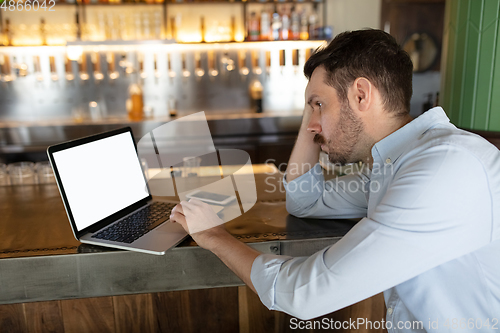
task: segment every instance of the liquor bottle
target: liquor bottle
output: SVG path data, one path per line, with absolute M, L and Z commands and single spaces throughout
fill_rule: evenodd
M 296 40 L 298 40 L 300 37 L 300 17 L 299 13 L 295 10 L 295 7 L 292 7 L 291 22 L 291 30 L 290 28 L 291 39 Z
M 290 32 L 289 34 L 290 28 L 290 20 L 287 11 L 285 10 L 282 15 L 282 20 L 281 39 L 284 40 L 288 40 L 290 37 Z
M 134 25 L 135 39 L 138 40 L 142 39 L 142 27 L 140 13 L 138 12 L 137 11 L 134 15 Z
M 76 33 L 76 40 L 81 40 L 82 35 L 81 31 L 81 27 L 79 18 L 79 14 L 77 11 L 75 15 Z
M 309 39 L 308 24 L 308 18 L 306 13 L 305 11 L 301 13 L 300 28 L 300 36 L 299 36 L 301 40 L 305 40 Z
M 142 23 L 143 27 L 142 32 L 143 30 L 143 34 L 142 38 L 145 39 L 149 39 L 151 38 L 150 21 L 149 12 L 143 12 L 142 19 Z
M 260 39 L 263 40 L 269 40 L 271 39 L 270 22 L 270 17 L 269 13 L 265 10 L 263 10 L 261 14 L 260 33 Z
M 313 7 L 313 9 L 310 15 L 309 16 L 309 38 L 312 39 L 318 39 L 319 37 L 319 18 L 317 14 L 317 4 L 315 3 Z
M 279 40 L 281 36 L 282 24 L 281 17 L 277 10 L 277 6 L 274 7 L 274 12 L 272 15 L 272 22 L 271 26 L 272 32 L 272 40 Z
M 130 120 L 135 121 L 141 121 L 143 118 L 143 92 L 139 84 L 132 84 L 129 88 L 129 95 L 130 99 L 128 112 L 128 116 Z
M 234 15 L 231 17 L 230 23 L 231 21 L 230 28 L 230 41 L 233 41 L 233 43 L 236 39 L 236 19 Z
M 205 42 L 205 21 L 204 16 L 201 16 L 200 19 L 200 30 L 201 38 L 201 42 Z
M 12 46 L 12 33 L 10 25 L 10 20 L 8 19 L 5 20 L 4 37 L 4 43 L 2 43 L 6 46 Z
M 263 112 L 262 101 L 263 91 L 263 87 L 260 81 L 256 79 L 250 84 L 249 89 L 251 99 L 252 109 L 254 109 L 256 113 L 261 113 Z
M 41 45 L 46 46 L 47 44 L 46 34 L 45 21 L 42 17 L 40 23 L 40 29 Z
M 252 12 L 248 23 L 248 40 L 252 41 L 256 41 L 259 40 L 260 32 L 259 25 L 259 21 L 255 12 Z

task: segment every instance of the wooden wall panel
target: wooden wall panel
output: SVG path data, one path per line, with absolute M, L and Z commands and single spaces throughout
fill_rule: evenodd
M 349 307 L 350 310 L 349 317 L 356 321 L 358 317 L 359 318 L 365 318 L 373 322 L 376 321 L 381 322 L 382 318 L 385 322 L 386 310 L 384 298 L 382 293 L 381 293 L 374 296 L 363 301 L 353 305 Z M 384 329 L 369 328 L 364 327 L 357 330 L 350 330 L 350 332 L 363 333 L 383 333 L 388 331 Z
M 266 310 L 270 312 L 274 312 L 275 320 L 274 330 L 266 330 L 265 332 L 285 333 L 300 332 L 306 332 L 310 333 L 317 332 L 326 332 L 353 333 L 384 333 L 388 331 L 382 329 L 371 329 L 364 327 L 359 327 L 359 329 L 353 329 L 349 327 L 337 329 L 324 329 L 327 328 L 332 328 L 336 321 L 342 322 L 351 320 L 356 321 L 359 317 L 373 322 L 376 321 L 380 322 L 383 318 L 385 321 L 385 305 L 382 293 L 332 313 L 313 319 L 309 325 L 305 321 L 299 325 L 298 320 L 292 322 L 293 317 L 285 313 Z M 320 322 L 316 324 L 316 328 L 306 328 L 315 325 L 313 321 Z M 325 320 L 328 326 L 322 326 Z M 297 327 L 304 327 L 304 329 L 300 329 Z
M 36 302 L 23 304 L 24 306 L 26 321 L 28 332 L 33 333 L 64 332 L 64 326 L 62 314 L 60 301 L 47 301 L 45 302 Z
M 138 295 L 113 296 L 114 315 L 116 332 L 125 333 L 134 333 L 138 332 L 145 333 L 153 333 L 157 331 L 156 320 L 156 315 L 163 315 L 154 312 L 153 301 L 152 294 L 142 294 Z
M 27 331 L 24 312 L 23 304 L 8 304 L 4 305 L 0 305 L 0 332 L 18 333 L 23 333 Z
M 238 307 L 238 287 L 229 287 L 227 288 L 217 288 L 159 293 L 154 294 L 154 304 L 158 327 L 158 332 L 194 332 L 226 332 L 231 333 L 238 332 L 239 328 Z
M 276 318 L 277 312 L 275 311 L 269 310 L 263 305 L 258 296 L 251 289 L 246 286 L 238 287 L 239 305 L 239 316 L 240 328 L 239 333 L 252 333 L 271 332 L 275 331 Z
M 184 333 L 211 332 L 248 333 L 273 332 L 277 333 L 288 332 L 324 332 L 324 328 L 314 329 L 292 329 L 291 324 L 292 317 L 282 312 L 268 310 L 247 286 L 158 293 L 44 302 L 6 305 L 0 305 L 0 332 L 79 332 L 103 332 L 169 332 Z M 320 322 L 324 319 L 331 321 L 355 321 L 359 318 L 365 318 L 373 322 L 382 320 L 385 316 L 385 307 L 382 293 L 363 301 L 330 314 L 313 319 Z M 384 333 L 386 330 L 361 327 L 357 330 L 348 328 L 334 331 L 348 333 Z
M 71 300 L 64 300 L 60 301 L 62 310 L 65 333 L 93 333 L 97 332 L 102 333 L 111 333 L 115 332 L 114 314 L 113 307 L 112 297 L 100 297 L 98 298 L 90 298 Z
M 257 295 L 247 287 L 239 287 L 240 325 L 240 333 L 275 332 L 275 333 L 294 332 L 325 332 L 323 328 L 315 329 L 298 329 L 291 325 L 292 316 L 281 312 L 268 310 L 261 302 Z M 313 319 L 322 323 L 322 320 L 327 320 L 329 324 L 332 321 L 349 321 L 350 318 L 355 321 L 359 318 L 365 318 L 373 322 L 376 321 L 381 322 L 385 317 L 386 312 L 383 294 L 379 294 L 360 302 L 321 317 Z M 354 333 L 383 333 L 387 330 L 379 329 L 371 329 L 361 326 L 359 330 L 354 330 L 349 328 L 345 329 L 334 330 L 335 332 Z

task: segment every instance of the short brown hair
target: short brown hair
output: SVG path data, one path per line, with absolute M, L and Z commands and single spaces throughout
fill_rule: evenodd
M 305 76 L 310 79 L 314 70 L 320 66 L 324 66 L 328 76 L 325 83 L 335 88 L 341 101 L 347 101 L 347 88 L 359 77 L 364 77 L 371 81 L 380 92 L 385 110 L 389 112 L 393 112 L 395 116 L 402 116 L 408 114 L 410 110 L 410 102 L 412 94 L 412 84 L 413 64 L 408 54 L 401 48 L 393 37 L 381 30 L 368 29 L 353 31 L 347 31 L 338 35 L 325 47 L 321 47 L 309 58 L 304 67 Z

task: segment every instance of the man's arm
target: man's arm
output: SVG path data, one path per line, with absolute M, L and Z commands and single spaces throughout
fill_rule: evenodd
M 307 172 L 318 162 L 319 158 L 320 149 L 319 145 L 314 143 L 313 141 L 315 134 L 307 130 L 312 112 L 311 110 L 305 109 L 301 125 L 296 142 L 291 154 L 286 172 L 287 181 L 291 181 L 297 178 Z
M 181 224 L 186 231 L 193 230 L 202 230 L 191 234 L 192 237 L 200 247 L 204 248 L 212 252 L 246 284 L 255 292 L 256 292 L 250 277 L 252 265 L 254 261 L 261 253 L 241 242 L 232 236 L 223 226 L 223 222 L 208 205 L 196 199 L 191 199 L 190 202 L 183 201 L 173 209 L 170 218 L 172 222 Z M 208 224 L 217 226 L 208 229 L 203 225 L 209 220 Z
M 309 129 L 311 117 L 315 116 L 312 109 L 306 106 L 298 136 L 290 158 L 284 178 L 284 183 L 286 190 L 286 200 L 287 210 L 290 214 L 300 217 L 333 218 L 358 218 L 366 216 L 367 200 L 365 193 L 365 185 L 368 181 L 368 177 L 364 174 L 355 174 L 338 178 L 325 182 L 319 162 L 320 146 L 313 141 L 315 134 L 314 125 Z

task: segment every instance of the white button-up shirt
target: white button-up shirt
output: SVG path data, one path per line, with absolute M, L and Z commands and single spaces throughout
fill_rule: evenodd
M 481 137 L 458 129 L 452 125 L 442 109 L 438 107 L 430 110 L 374 145 L 372 152 L 374 163 L 371 170 L 325 181 L 318 163 L 309 172 L 288 183 L 284 180 L 287 196 L 287 211 L 297 217 L 331 218 L 349 218 L 364 217 L 338 242 L 309 257 L 291 257 L 278 255 L 262 254 L 252 264 L 251 279 L 262 301 L 268 308 L 286 312 L 301 319 L 311 319 L 337 310 L 383 291 L 387 308 L 387 327 L 389 332 L 454 331 L 461 329 L 472 331 L 489 331 L 500 332 L 500 151 Z

